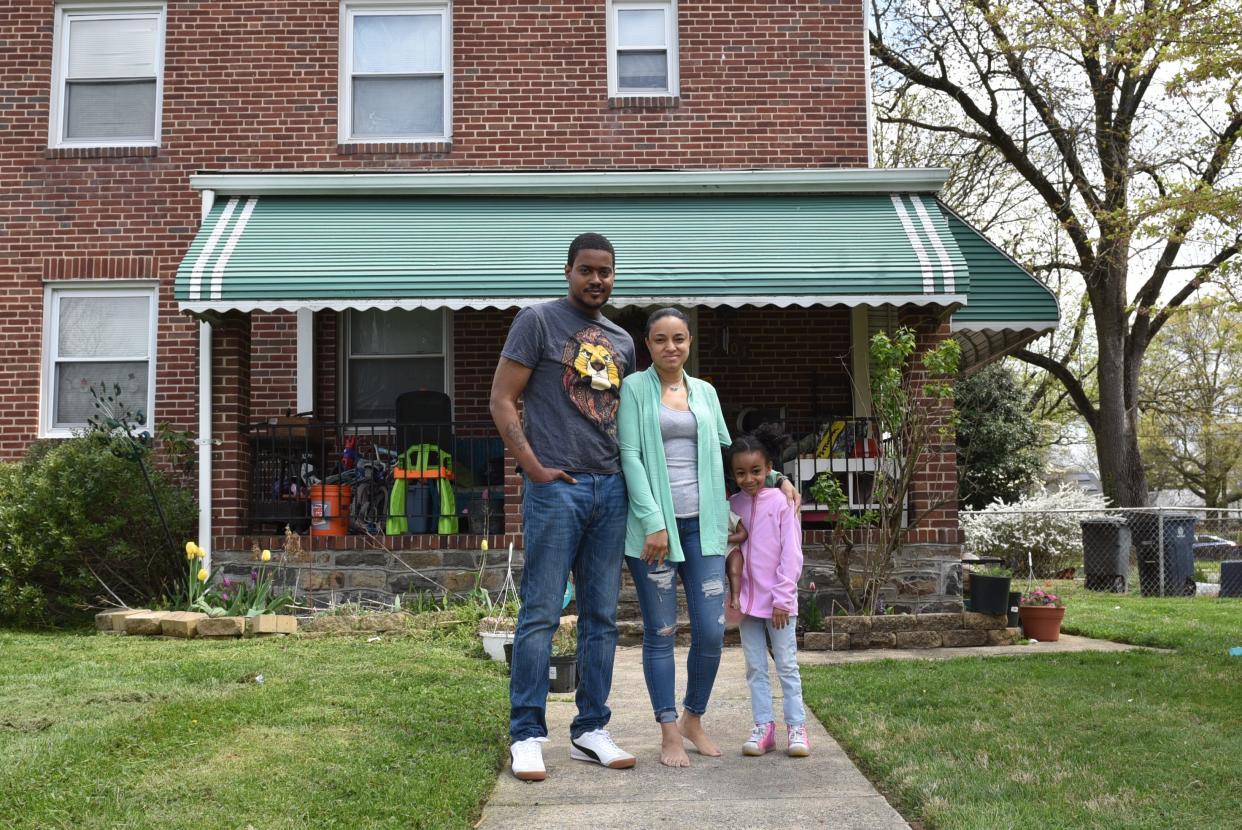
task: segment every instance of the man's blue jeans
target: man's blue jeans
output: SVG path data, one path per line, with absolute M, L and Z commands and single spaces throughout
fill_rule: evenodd
M 607 702 L 610 693 L 617 635 L 616 621 L 628 503 L 623 474 L 599 475 L 573 472 L 577 485 L 557 480 L 542 485 L 524 481 L 522 510 L 525 547 L 520 594 L 521 604 L 514 643 L 510 685 L 510 740 L 548 736 L 545 715 L 552 637 L 558 627 L 566 584 L 571 570 L 574 576 L 578 616 L 577 661 L 579 681 L 576 697 L 578 713 L 571 726 L 572 738 L 605 726 L 611 717 Z
M 687 711 L 701 716 L 705 711 L 720 663 L 724 632 L 725 556 L 702 556 L 698 517 L 676 520 L 684 557 L 681 563 L 664 562 L 655 567 L 636 557 L 625 557 L 636 588 L 644 623 L 643 650 L 644 675 L 657 723 L 676 721 L 674 647 L 677 622 L 677 575 L 680 574 L 685 591 L 691 631 L 691 644 L 687 660 L 687 685 L 684 706 Z

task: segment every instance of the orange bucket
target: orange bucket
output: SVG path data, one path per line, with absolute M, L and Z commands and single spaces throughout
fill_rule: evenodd
M 328 536 L 347 535 L 349 529 L 350 507 L 352 498 L 351 487 L 347 485 L 316 484 L 310 487 L 311 527 L 310 532 L 312 536 Z

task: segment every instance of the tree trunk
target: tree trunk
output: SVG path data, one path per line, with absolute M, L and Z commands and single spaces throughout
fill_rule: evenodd
M 1099 392 L 1098 424 L 1094 432 L 1103 490 L 1114 507 L 1145 507 L 1148 502 L 1146 475 L 1142 465 L 1138 439 L 1136 395 L 1137 369 L 1145 347 L 1126 349 L 1127 329 L 1125 264 L 1123 259 L 1110 267 L 1111 273 L 1089 289 L 1093 306 L 1099 353 L 1097 376 Z

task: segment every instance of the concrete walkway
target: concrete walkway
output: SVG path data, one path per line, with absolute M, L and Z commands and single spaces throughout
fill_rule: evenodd
M 659 731 L 652 715 L 642 673 L 640 647 L 618 648 L 611 702 L 613 717 L 609 729 L 619 744 L 639 758 L 635 769 L 614 771 L 568 758 L 569 725 L 577 709 L 570 695 L 551 695 L 547 708 L 550 741 L 543 748 L 549 779 L 535 784 L 516 781 L 506 767 L 477 826 L 486 830 L 533 830 L 572 827 L 627 830 L 664 827 L 681 830 L 743 828 L 783 830 L 811 827 L 839 830 L 909 830 L 909 826 L 864 777 L 814 717 L 807 715 L 813 757 L 796 759 L 784 756 L 784 730 L 778 730 L 778 751 L 756 759 L 743 756 L 740 749 L 752 723 L 741 649 L 726 648 L 705 723 L 724 753 L 722 758 L 705 758 L 690 751 L 690 769 L 670 769 L 659 764 Z M 678 649 L 679 702 L 684 688 L 685 649 Z M 779 696 L 780 686 L 773 675 L 773 692 Z
M 541 783 L 518 782 L 505 768 L 477 826 L 485 830 L 538 830 L 571 827 L 626 830 L 665 827 L 683 830 L 734 828 L 785 830 L 808 827 L 830 830 L 909 830 L 909 826 L 872 786 L 808 710 L 812 758 L 790 759 L 780 751 L 756 759 L 743 756 L 739 749 L 752 724 L 741 649 L 726 647 L 705 724 L 725 752 L 722 758 L 708 759 L 690 752 L 690 769 L 671 769 L 659 765 L 659 731 L 652 717 L 642 673 L 640 647 L 618 648 L 612 695 L 613 720 L 609 728 L 618 743 L 639 758 L 635 769 L 614 771 L 568 758 L 569 726 L 576 709 L 571 695 L 550 695 L 548 709 L 550 742 L 543 747 L 549 778 Z M 1007 647 L 912 650 L 878 650 L 798 653 L 803 666 L 889 659 L 935 659 L 1127 650 L 1135 647 L 1064 634 L 1059 642 Z M 684 688 L 685 649 L 678 649 L 679 702 Z M 772 677 L 773 691 L 779 696 L 780 684 Z M 784 735 L 778 733 L 778 747 L 783 749 Z

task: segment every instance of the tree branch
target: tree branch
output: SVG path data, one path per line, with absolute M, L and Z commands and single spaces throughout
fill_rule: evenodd
M 1098 411 L 1088 398 L 1080 382 L 1065 365 L 1049 357 L 1022 348 L 1013 354 L 1018 359 L 1044 369 L 1057 378 L 1069 393 L 1075 408 L 1094 432 L 1098 424 Z

